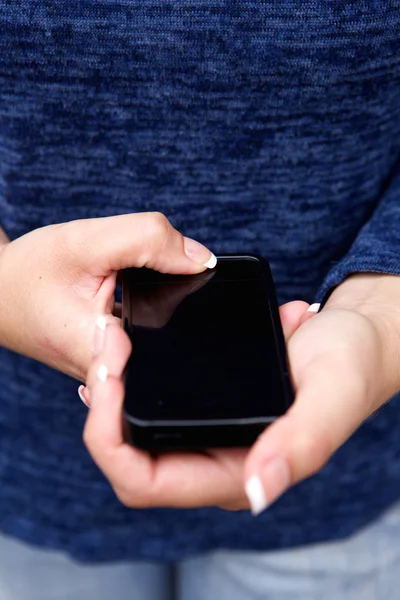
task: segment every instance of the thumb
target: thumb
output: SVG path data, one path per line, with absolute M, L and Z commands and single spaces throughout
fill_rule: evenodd
M 75 221 L 64 224 L 65 242 L 69 255 L 79 267 L 97 276 L 106 276 L 112 272 L 131 267 L 147 267 L 162 272 L 186 274 L 193 274 L 215 266 L 216 258 L 209 250 L 196 241 L 182 236 L 160 212 L 119 215 L 112 217 Z
M 323 467 L 335 450 L 339 448 L 368 414 L 365 408 L 366 391 L 363 387 L 362 380 L 347 370 L 343 364 L 332 364 L 323 360 L 311 363 L 303 375 L 297 391 L 295 402 L 287 414 L 276 421 L 264 431 L 250 451 L 245 464 L 245 488 L 253 514 L 257 515 L 271 504 L 291 486 L 316 473 Z
M 282 327 L 286 343 L 294 333 L 298 329 L 305 319 L 315 315 L 313 307 L 314 305 L 310 305 L 303 301 L 292 301 L 280 306 L 279 310 Z M 311 307 L 312 311 L 308 312 Z

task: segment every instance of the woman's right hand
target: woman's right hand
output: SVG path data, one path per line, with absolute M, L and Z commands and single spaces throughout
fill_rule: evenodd
M 215 258 L 205 247 L 191 239 L 185 238 L 160 213 L 139 213 L 105 218 L 81 220 L 40 228 L 13 241 L 0 244 L 0 345 L 43 362 L 84 382 L 94 348 L 97 317 L 104 314 L 110 322 L 119 320 L 113 315 L 116 272 L 122 268 L 146 266 L 162 272 L 189 274 L 198 273 L 213 265 Z M 130 345 L 126 335 L 124 344 Z

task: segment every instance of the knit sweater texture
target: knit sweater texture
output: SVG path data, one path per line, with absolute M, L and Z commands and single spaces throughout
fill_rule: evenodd
M 214 252 L 257 252 L 270 260 L 280 301 L 321 299 L 353 272 L 366 271 L 400 274 L 400 0 L 1 0 L 0 5 L 0 223 L 13 239 L 35 228 L 62 221 L 141 211 L 163 211 L 182 232 L 207 244 Z M 77 382 L 40 364 L 0 348 L 0 530 L 35 544 L 63 550 L 83 562 L 141 558 L 170 561 L 218 548 L 271 550 L 347 537 L 371 521 L 400 497 L 400 402 L 394 399 L 362 425 L 319 474 L 295 487 L 257 519 L 247 511 L 227 512 L 214 508 L 182 511 L 171 509 L 131 510 L 122 506 L 86 452 L 81 438 L 86 410 L 76 395 Z

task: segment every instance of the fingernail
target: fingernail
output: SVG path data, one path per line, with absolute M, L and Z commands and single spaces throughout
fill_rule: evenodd
M 85 386 L 84 385 L 80 385 L 78 389 L 78 394 L 82 402 L 89 408 L 89 405 L 83 394 L 84 390 L 85 390 Z
M 282 495 L 288 488 L 290 484 L 290 472 L 287 462 L 280 458 L 271 459 L 263 468 L 262 473 L 262 479 L 258 475 L 254 475 L 246 482 L 245 489 L 250 504 L 252 515 L 257 516 L 262 512 Z M 263 485 L 267 486 L 268 492 L 267 494 Z
M 184 237 L 184 249 L 187 256 L 194 262 L 202 265 L 209 269 L 213 269 L 217 263 L 217 259 L 213 253 L 212 253 L 200 243 L 190 238 Z
M 100 315 L 96 320 L 95 331 L 94 335 L 92 352 L 93 356 L 97 356 L 101 351 L 104 345 L 104 341 L 107 324 L 107 320 L 104 315 Z
M 310 305 L 310 306 L 307 310 L 307 312 L 314 313 L 318 313 L 318 312 L 320 308 L 320 303 L 314 303 Z
M 214 269 L 217 263 L 217 259 L 215 255 L 212 252 L 210 259 L 203 265 L 209 269 Z
M 108 374 L 108 370 L 106 366 L 106 365 L 103 364 L 98 367 L 96 374 L 98 380 L 103 383 L 106 382 Z
M 264 491 L 262 483 L 259 477 L 254 475 L 245 483 L 245 491 L 249 501 L 251 509 L 252 515 L 257 515 L 264 511 L 267 507 L 267 502 Z

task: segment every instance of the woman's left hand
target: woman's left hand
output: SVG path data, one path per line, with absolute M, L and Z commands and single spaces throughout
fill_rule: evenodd
M 318 472 L 361 423 L 400 389 L 400 277 L 368 274 L 352 276 L 335 290 L 324 309 L 318 314 L 307 312 L 308 304 L 301 302 L 292 302 L 281 307 L 280 313 L 287 344 L 296 397 L 290 410 L 265 430 L 251 449 L 211 449 L 208 454 L 170 453 L 155 458 L 124 443 L 122 427 L 122 410 L 124 391 L 121 376 L 130 351 L 130 345 L 125 333 L 115 324 L 107 325 L 102 352 L 93 359 L 88 376 L 88 388 L 91 406 L 85 428 L 84 439 L 95 461 L 108 478 L 121 502 L 132 507 L 152 507 L 156 506 L 195 507 L 217 505 L 228 509 L 251 508 L 255 515 L 263 510 L 294 484 Z

